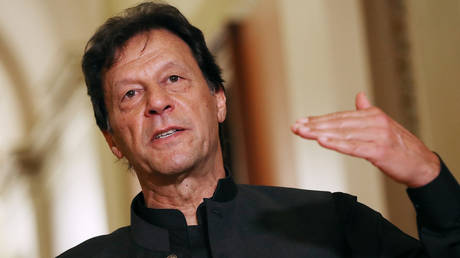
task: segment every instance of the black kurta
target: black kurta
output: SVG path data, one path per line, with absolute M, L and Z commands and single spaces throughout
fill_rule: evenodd
M 110 234 L 93 238 L 62 254 L 60 258 L 73 257 L 209 257 L 221 258 L 230 257 L 301 257 L 324 258 L 353 257 L 420 257 L 453 258 L 460 257 L 460 187 L 443 163 L 441 173 L 434 181 L 420 188 L 407 190 L 417 212 L 417 220 L 421 242 L 403 233 L 375 211 L 356 201 L 356 197 L 346 194 L 263 186 L 236 185 L 231 178 L 221 179 L 212 198 L 204 200 L 198 211 L 200 227 L 197 232 L 186 225 L 184 216 L 179 211 L 146 209 L 141 193 L 133 201 L 131 211 L 131 225 L 117 230 Z

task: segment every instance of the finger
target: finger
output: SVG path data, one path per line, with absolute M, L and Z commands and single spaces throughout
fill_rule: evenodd
M 360 92 L 356 95 L 355 102 L 356 108 L 357 110 L 361 110 L 366 109 L 372 107 L 371 103 L 369 101 L 364 93 L 365 92 Z
M 327 114 L 318 116 L 311 116 L 297 120 L 297 122 L 318 122 L 337 119 L 346 118 L 362 118 L 367 116 L 371 116 L 376 114 L 380 111 L 376 108 L 372 108 L 374 109 L 370 109 L 355 111 L 357 110 L 351 111 L 344 111 Z
M 377 127 L 380 123 L 378 117 L 374 115 L 363 117 L 352 117 L 338 118 L 320 121 L 310 121 L 305 122 L 297 121 L 297 124 L 299 124 L 299 127 L 307 127 L 313 130 L 319 129 L 340 128 L 358 128 Z
M 360 118 L 368 115 L 363 112 L 353 111 L 340 111 L 342 112 L 338 112 L 317 116 L 309 116 L 309 117 L 297 120 L 296 122 L 319 122 L 337 119 L 348 118 L 354 117 L 356 118 Z
M 346 140 L 335 139 L 324 137 L 318 138 L 318 143 L 323 147 L 329 149 L 345 154 L 357 157 L 366 159 L 370 159 L 376 155 L 379 149 L 373 142 L 352 141 Z
M 342 140 L 357 141 L 373 142 L 381 146 L 384 146 L 386 141 L 388 141 L 388 131 L 382 128 L 373 128 L 375 127 L 367 128 L 340 128 L 318 129 L 311 129 L 307 127 L 303 128 L 302 127 L 297 129 L 296 134 L 304 138 L 309 139 L 314 139 L 325 138 Z
M 310 133 L 309 131 L 310 129 L 298 123 L 295 124 L 291 126 L 291 131 L 295 134 L 305 139 L 317 140 L 315 135 Z

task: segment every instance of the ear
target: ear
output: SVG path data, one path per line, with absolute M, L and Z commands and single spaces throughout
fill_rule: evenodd
M 113 135 L 110 132 L 106 131 L 102 131 L 103 134 L 113 154 L 119 159 L 123 158 L 123 155 L 116 145 L 113 139 Z
M 227 109 L 226 104 L 226 97 L 224 91 L 225 90 L 220 89 L 214 93 L 216 99 L 217 109 L 217 114 L 218 122 L 221 123 L 225 120 L 226 116 Z

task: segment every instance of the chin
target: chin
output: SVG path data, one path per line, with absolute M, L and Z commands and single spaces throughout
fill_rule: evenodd
M 161 174 L 166 175 L 176 175 L 184 173 L 191 170 L 195 165 L 196 167 L 196 160 L 192 157 L 187 156 L 183 155 L 174 155 L 165 161 L 159 162 L 160 166 L 156 167 L 154 170 Z

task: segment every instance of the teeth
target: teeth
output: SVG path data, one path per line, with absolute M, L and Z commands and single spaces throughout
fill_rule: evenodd
M 153 138 L 157 139 L 164 138 L 169 136 L 173 134 L 177 131 L 176 129 L 172 129 L 170 130 L 169 130 L 160 134 L 157 135 Z

